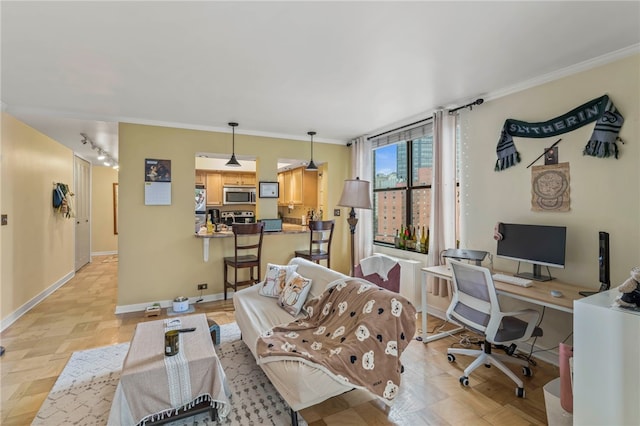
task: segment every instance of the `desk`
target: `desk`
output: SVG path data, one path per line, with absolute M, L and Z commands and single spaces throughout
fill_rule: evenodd
M 164 320 L 138 323 L 127 354 L 112 405 L 108 424 L 131 425 L 161 421 L 174 420 L 168 416 L 180 411 L 187 412 L 191 407 L 204 405 L 203 409 L 216 408 L 220 417 L 225 418 L 230 410 L 226 377 L 214 349 L 205 314 L 198 314 L 169 319 L 180 321 L 179 325 L 170 328 L 197 328 L 194 332 L 180 333 L 180 349 L 177 355 L 166 357 L 164 353 L 164 335 L 167 325 Z
M 584 298 L 579 293 L 579 291 L 592 291 L 592 289 L 571 285 L 554 279 L 554 280 L 544 282 L 534 281 L 531 287 L 523 287 L 499 281 L 494 281 L 496 292 L 500 295 L 505 295 L 512 298 L 566 312 L 573 313 L 573 301 Z M 462 328 L 440 333 L 427 337 L 427 276 L 430 275 L 447 280 L 452 280 L 452 272 L 445 264 L 440 266 L 426 267 L 422 269 L 423 274 L 421 282 L 422 288 L 422 327 L 423 331 L 422 338 L 424 344 L 447 336 L 453 332 L 457 332 Z M 563 296 L 558 298 L 551 296 L 550 291 L 555 289 L 562 292 Z M 492 274 L 499 272 L 493 270 Z

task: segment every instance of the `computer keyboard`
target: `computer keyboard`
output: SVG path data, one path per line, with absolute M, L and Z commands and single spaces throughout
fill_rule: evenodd
M 532 284 L 532 280 L 504 274 L 497 273 L 493 275 L 493 279 L 497 281 L 505 282 L 506 283 L 523 287 L 530 287 Z

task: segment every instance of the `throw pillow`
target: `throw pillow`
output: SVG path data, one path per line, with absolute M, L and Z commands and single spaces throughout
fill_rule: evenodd
M 286 283 L 290 277 L 297 269 L 298 265 L 280 265 L 268 263 L 265 278 L 262 286 L 259 291 L 260 295 L 269 297 L 278 298 L 284 288 Z
M 279 297 L 279 305 L 281 307 L 295 317 L 301 311 L 302 307 L 305 302 L 311 288 L 312 280 L 302 276 L 296 272 L 294 272 L 288 280 L 284 288 Z

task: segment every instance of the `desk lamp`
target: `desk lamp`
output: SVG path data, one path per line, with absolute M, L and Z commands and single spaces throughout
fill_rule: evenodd
M 356 179 L 348 179 L 344 181 L 344 188 L 340 200 L 337 205 L 339 206 L 351 208 L 347 221 L 350 227 L 351 239 L 351 276 L 353 276 L 355 268 L 354 267 L 355 262 L 354 255 L 354 236 L 356 227 L 358 220 L 355 213 L 355 208 L 367 209 L 371 209 L 372 205 L 370 195 L 370 182 L 361 180 L 357 176 Z

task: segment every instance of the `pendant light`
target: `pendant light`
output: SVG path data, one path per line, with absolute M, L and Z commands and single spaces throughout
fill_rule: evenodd
M 306 134 L 310 135 L 311 139 L 311 158 L 309 163 L 306 168 L 306 170 L 317 171 L 318 169 L 313 160 L 313 136 L 317 133 L 314 131 L 310 131 Z
M 225 165 L 229 167 L 240 167 L 241 165 L 237 160 L 235 156 L 235 129 L 238 125 L 238 123 L 233 122 L 229 122 L 228 125 L 232 127 L 232 155 L 230 159 Z

